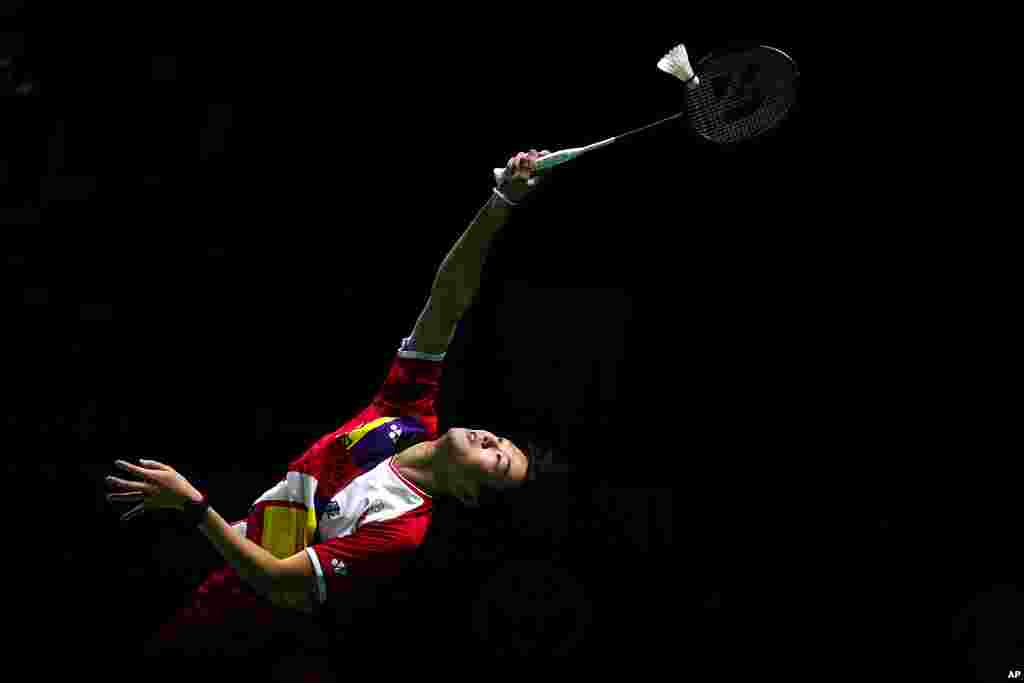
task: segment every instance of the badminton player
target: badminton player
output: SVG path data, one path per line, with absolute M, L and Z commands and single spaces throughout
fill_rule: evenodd
M 447 495 L 474 506 L 482 487 L 513 488 L 528 478 L 529 458 L 514 442 L 485 430 L 453 428 L 439 435 L 435 405 L 444 358 L 459 320 L 474 300 L 490 241 L 538 184 L 534 161 L 546 152 L 529 151 L 510 157 L 500 183 L 439 267 L 428 300 L 409 337 L 402 340 L 383 385 L 365 409 L 335 431 L 323 436 L 289 466 L 282 480 L 254 500 L 246 518 L 229 524 L 215 508 L 217 492 L 200 491 L 169 465 L 143 459 L 136 464 L 117 461 L 121 477 L 107 477 L 109 502 L 138 504 L 121 517 L 126 521 L 151 509 L 178 509 L 182 523 L 197 527 L 227 563 L 205 579 L 186 604 L 146 645 L 145 654 L 252 655 L 277 647 L 326 658 L 327 636 L 311 625 L 331 607 L 341 607 L 383 582 L 394 578 L 423 541 L 431 522 L 433 501 Z

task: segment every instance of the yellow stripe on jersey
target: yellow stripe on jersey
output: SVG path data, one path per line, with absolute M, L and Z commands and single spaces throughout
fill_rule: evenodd
M 280 559 L 289 557 L 306 547 L 313 534 L 309 530 L 310 515 L 305 507 L 301 508 L 277 506 L 270 504 L 264 510 L 262 544 L 271 554 Z
M 318 523 L 316 512 L 314 508 L 310 507 L 307 512 L 305 542 L 303 548 L 307 547 L 312 541 L 315 535 L 317 529 Z
M 312 538 L 315 528 L 315 513 L 304 508 L 286 507 L 269 505 L 264 511 L 263 547 L 276 557 L 282 559 L 292 556 L 307 546 Z M 272 603 L 276 606 L 310 613 L 310 603 L 304 591 L 273 589 L 268 596 Z M 311 519 L 313 523 L 313 530 L 308 526 Z
M 342 441 L 346 448 L 351 448 L 363 438 L 369 432 L 384 424 L 399 419 L 395 417 L 382 417 L 365 424 L 353 430 L 342 436 Z

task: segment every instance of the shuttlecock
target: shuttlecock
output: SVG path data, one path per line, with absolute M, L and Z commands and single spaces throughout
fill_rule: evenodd
M 679 79 L 686 84 L 689 89 L 695 88 L 699 83 L 699 79 L 692 69 L 688 55 L 684 45 L 679 44 L 662 57 L 657 66 L 661 70 Z

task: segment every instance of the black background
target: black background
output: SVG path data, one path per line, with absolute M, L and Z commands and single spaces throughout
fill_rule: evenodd
M 42 11 L 15 10 L 4 49 L 13 59 L 4 106 L 3 218 L 5 223 L 7 474 L 17 508 L 19 580 L 36 605 L 33 630 L 51 618 L 82 629 L 81 653 L 128 653 L 183 601 L 219 559 L 200 535 L 181 532 L 159 515 L 123 527 L 102 494 L 115 457 L 161 459 L 207 487 L 219 512 L 235 520 L 314 439 L 345 421 L 369 401 L 424 304 L 436 267 L 489 195 L 492 169 L 517 151 L 582 146 L 678 112 L 681 86 L 654 65 L 673 46 L 684 41 L 694 59 L 732 41 L 755 41 L 785 49 L 801 66 L 800 101 L 781 128 L 734 148 L 698 141 L 677 121 L 556 169 L 530 207 L 517 213 L 491 247 L 481 288 L 448 353 L 440 425 L 533 431 L 555 446 L 551 472 L 500 511 L 441 506 L 437 524 L 404 585 L 345 638 L 365 649 L 402 634 L 401 619 L 426 614 L 431 628 L 416 633 L 422 652 L 563 652 L 590 657 L 679 657 L 728 675 L 772 656 L 792 669 L 819 657 L 888 654 L 916 574 L 908 563 L 924 546 L 918 494 L 936 456 L 914 436 L 929 351 L 919 333 L 935 303 L 903 254 L 915 231 L 863 196 L 884 190 L 879 167 L 864 172 L 856 149 L 871 139 L 823 85 L 835 47 L 791 16 L 698 30 L 682 17 L 590 14 L 561 19 L 530 6 L 511 11 L 363 10 L 332 19 L 283 11 L 177 19 L 150 8 L 111 16 L 66 14 L 56 30 Z M 947 593 L 954 613 L 973 595 L 992 595 L 983 569 Z M 974 536 L 951 502 L 934 514 L 961 545 Z M 569 605 L 559 622 L 537 605 Z

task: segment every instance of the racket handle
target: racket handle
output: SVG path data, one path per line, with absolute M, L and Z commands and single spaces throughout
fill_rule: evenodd
M 582 147 L 564 149 L 544 156 L 537 159 L 535 163 L 537 175 L 542 173 L 556 166 L 569 161 L 589 151 L 596 149 L 612 143 L 618 138 L 612 137 L 594 144 Z M 493 170 L 496 183 L 500 184 L 505 170 L 504 168 L 496 168 Z

